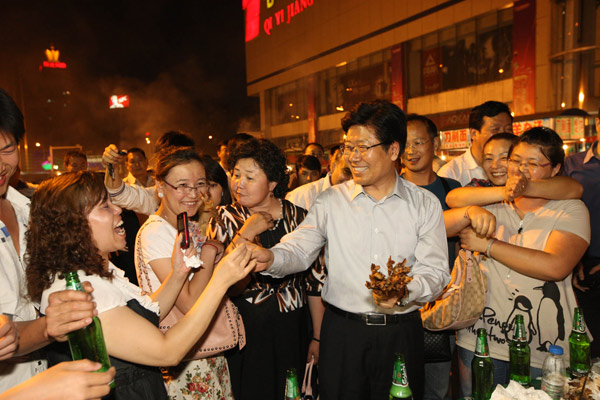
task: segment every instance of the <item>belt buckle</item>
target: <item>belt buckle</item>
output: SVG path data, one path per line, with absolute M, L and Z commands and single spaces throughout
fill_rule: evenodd
M 365 319 L 366 325 L 371 326 L 386 326 L 387 324 L 387 317 L 386 319 L 387 314 L 381 313 L 377 313 L 367 312 L 369 313 L 365 313 Z

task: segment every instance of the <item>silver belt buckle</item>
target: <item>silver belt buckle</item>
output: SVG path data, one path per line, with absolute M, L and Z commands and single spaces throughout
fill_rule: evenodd
M 386 326 L 387 324 L 387 314 L 383 313 L 377 313 L 367 312 L 369 313 L 365 313 L 366 321 L 366 325 L 371 326 Z

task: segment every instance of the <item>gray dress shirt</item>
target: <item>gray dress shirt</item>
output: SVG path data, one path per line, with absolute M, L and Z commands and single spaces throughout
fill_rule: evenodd
M 317 256 L 324 244 L 328 276 L 321 294 L 325 302 L 352 313 L 378 312 L 405 313 L 418 309 L 425 303 L 437 298 L 449 281 L 446 233 L 440 201 L 431 193 L 397 176 L 396 185 L 392 193 L 378 201 L 367 194 L 360 185 L 350 181 L 330 188 L 318 196 L 305 219 L 294 231 L 283 237 L 280 243 L 273 247 L 274 263 L 264 274 L 280 277 L 307 269 Z M 390 255 L 395 262 L 407 260 L 413 279 L 407 286 L 409 292 L 408 305 L 404 307 L 396 306 L 391 310 L 379 308 L 372 298 L 372 292 L 364 286 L 369 277 L 371 263 L 380 265 L 382 273 L 387 274 L 386 264 Z

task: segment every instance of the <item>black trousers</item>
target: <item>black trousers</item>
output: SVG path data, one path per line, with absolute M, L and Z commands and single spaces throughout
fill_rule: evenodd
M 397 323 L 384 326 L 368 326 L 363 322 L 345 318 L 328 308 L 325 312 L 321 330 L 321 340 L 319 364 L 319 389 L 322 400 L 352 399 L 361 400 L 388 400 L 391 386 L 395 353 L 404 353 L 409 384 L 415 399 L 422 399 L 424 376 L 423 347 L 423 330 L 419 312 L 414 313 L 408 318 Z
M 279 312 L 278 303 L 276 296 L 272 296 L 263 303 L 259 304 L 250 304 L 241 297 L 232 299 L 238 308 L 244 322 L 246 334 L 246 345 L 242 350 L 237 349 L 225 353 L 228 363 L 233 393 L 236 400 L 275 399 L 283 399 L 285 395 L 286 371 L 292 367 L 296 369 L 299 383 L 301 384 L 306 363 L 308 344 L 308 312 L 306 306 L 290 312 Z

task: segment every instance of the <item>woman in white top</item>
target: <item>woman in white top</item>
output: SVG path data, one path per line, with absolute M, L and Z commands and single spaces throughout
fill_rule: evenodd
M 185 211 L 190 218 L 189 225 L 193 245 L 200 254 L 203 265 L 195 270 L 183 287 L 176 301 L 176 306 L 183 314 L 189 310 L 205 288 L 211 276 L 215 258 L 221 256 L 224 248 L 222 244 L 216 241 L 207 241 L 204 233 L 197 222 L 191 221 L 198 213 L 206 198 L 208 187 L 204 166 L 201 157 L 190 147 L 169 147 L 158 154 L 155 167 L 156 188 L 160 203 L 157 212 L 149 217 L 138 232 L 135 247 L 135 262 L 140 286 L 145 293 L 154 293 L 167 278 L 171 270 L 172 249 L 177 238 L 177 215 Z M 170 397 L 180 399 L 193 399 L 200 395 L 207 399 L 233 399 L 227 361 L 220 355 L 214 357 L 185 361 L 176 366 L 163 370 L 163 376 L 167 385 L 167 390 Z
M 551 344 L 561 345 L 568 353 L 568 336 L 576 303 L 570 278 L 571 272 L 587 248 L 590 238 L 589 214 L 581 200 L 550 200 L 539 197 L 529 197 L 522 193 L 530 180 L 554 178 L 560 171 L 565 158 L 560 137 L 552 129 L 535 127 L 522 134 L 508 156 L 508 181 L 516 184 L 514 200 L 501 202 L 482 207 L 472 206 L 445 211 L 444 215 L 449 237 L 454 232 L 459 233 L 462 247 L 488 256 L 481 261 L 488 278 L 488 289 L 485 307 L 482 315 L 475 325 L 457 332 L 457 343 L 459 347 L 461 384 L 465 396 L 470 394 L 470 366 L 475 346 L 476 328 L 487 328 L 490 354 L 494 365 L 494 384 L 505 384 L 508 380 L 508 348 L 516 314 L 523 315 L 531 349 L 531 378 L 540 377 L 542 364 Z
M 111 203 L 100 175 L 89 172 L 65 174 L 44 182 L 38 189 L 32 198 L 30 226 L 27 236 L 27 256 L 31 264 L 26 275 L 31 298 L 41 301 L 41 312 L 45 311 L 49 294 L 65 288 L 64 273 L 78 269 L 80 276 L 94 286 L 94 297 L 102 324 L 107 348 L 111 361 L 117 370 L 115 395 L 117 399 L 167 399 L 160 371 L 156 366 L 177 365 L 189 350 L 202 336 L 228 287 L 246 276 L 255 264 L 249 261 L 250 252 L 241 247 L 221 260 L 206 288 L 187 314 L 164 335 L 158 328 L 159 316 L 163 317 L 170 311 L 190 271 L 184 263 L 179 241 L 175 243 L 171 270 L 163 285 L 150 297 L 142 294 L 139 288 L 129 283 L 108 260 L 109 253 L 124 248 L 126 242 L 119 208 Z M 187 250 L 188 257 L 195 254 L 194 248 Z

